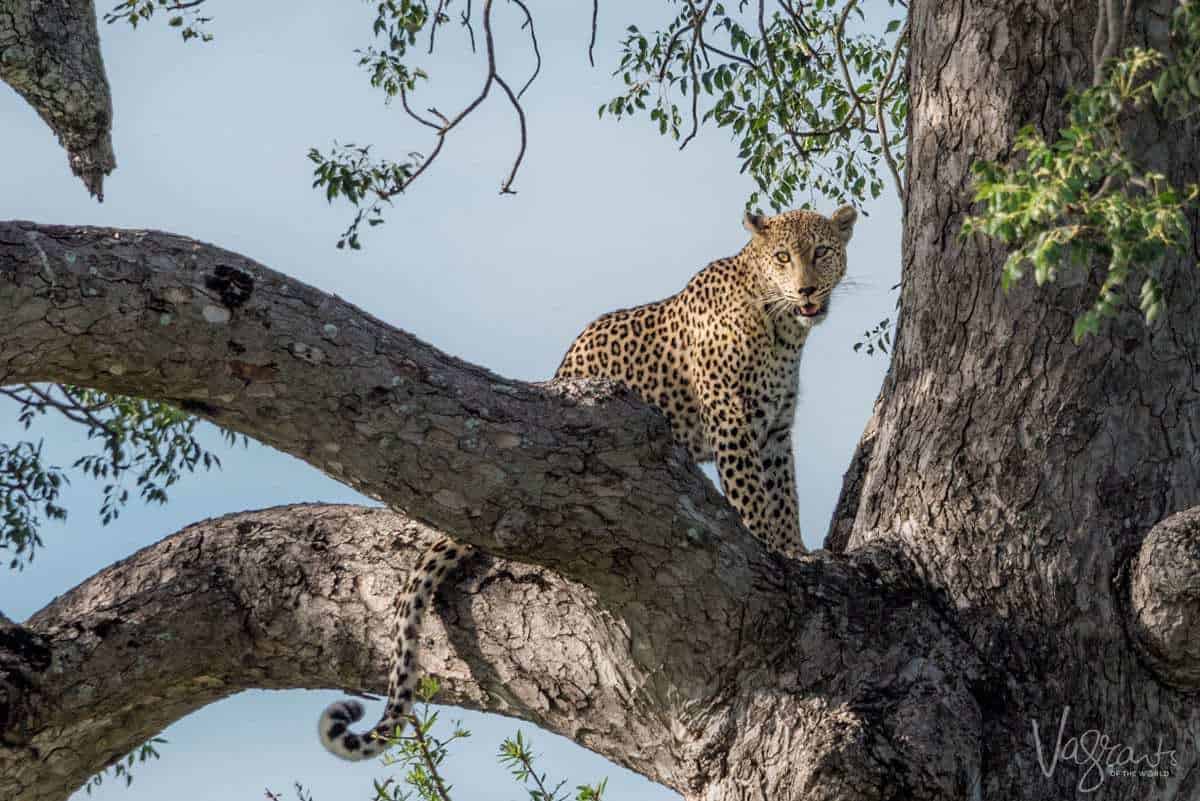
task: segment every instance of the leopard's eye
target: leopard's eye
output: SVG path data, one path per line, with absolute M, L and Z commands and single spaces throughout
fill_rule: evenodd
M 814 259 L 819 259 L 823 257 L 829 253 L 831 249 L 827 246 L 817 246 L 814 251 Z
M 789 263 L 790 259 L 790 254 L 786 251 L 780 251 L 775 253 L 775 257 L 780 263 L 784 264 Z

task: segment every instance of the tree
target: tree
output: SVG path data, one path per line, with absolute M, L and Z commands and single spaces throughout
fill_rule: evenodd
M 458 579 L 426 663 L 453 702 L 517 715 L 559 732 L 692 798 L 1061 798 L 1093 792 L 1104 798 L 1193 798 L 1198 786 L 1200 549 L 1197 247 L 1163 254 L 1157 275 L 1163 302 L 1152 327 L 1119 302 L 1096 335 L 1074 342 L 1075 321 L 1112 275 L 1104 262 L 1036 288 L 1020 281 L 1001 289 L 1006 250 L 982 235 L 956 235 L 974 199 L 973 163 L 1006 161 L 1024 124 L 1051 140 L 1068 122 L 1068 92 L 1098 83 L 1099 62 L 1120 38 L 1173 54 L 1166 21 L 1177 4 L 1037 0 L 970 4 L 914 3 L 910 11 L 902 313 L 891 370 L 847 477 L 825 550 L 792 562 L 765 553 L 671 440 L 663 419 L 615 387 L 583 383 L 521 385 L 449 357 L 341 301 L 236 254 L 169 234 L 16 223 L 0 223 L 0 385 L 55 381 L 162 401 L 300 457 L 402 513 L 316 506 L 266 510 L 199 524 L 98 575 L 21 626 L 5 622 L 0 643 L 0 787 L 12 798 L 63 798 L 116 751 L 128 751 L 177 716 L 244 686 L 339 685 L 352 666 L 370 663 L 379 685 L 387 649 L 349 625 L 366 610 L 337 575 L 349 563 L 361 580 L 392 582 L 434 527 L 487 552 Z M 1176 187 L 1196 182 L 1196 122 L 1142 106 L 1117 115 L 1129 148 Z M 506 618 L 518 604 L 537 609 L 532 641 L 573 635 L 571 649 L 516 648 Z M 339 656 L 332 666 L 305 656 L 302 645 L 319 642 Z M 393 531 L 394 546 L 383 566 L 363 554 Z M 172 699 L 151 708 L 137 705 L 147 695 Z

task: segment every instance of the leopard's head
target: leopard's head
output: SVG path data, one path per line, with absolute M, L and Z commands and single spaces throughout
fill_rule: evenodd
M 743 224 L 754 236 L 741 255 L 749 259 L 759 271 L 766 289 L 762 299 L 769 314 L 794 314 L 804 326 L 812 326 L 824 319 L 828 311 L 832 291 L 846 272 L 846 246 L 852 235 L 857 213 L 853 207 L 846 204 L 827 217 L 813 211 L 796 210 L 770 216 L 747 213 Z

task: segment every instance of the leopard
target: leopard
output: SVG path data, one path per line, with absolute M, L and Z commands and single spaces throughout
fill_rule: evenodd
M 858 215 L 852 205 L 843 205 L 828 216 L 804 208 L 770 216 L 747 212 L 742 220 L 751 240 L 734 256 L 717 259 L 695 274 L 679 292 L 662 300 L 604 314 L 587 326 L 570 345 L 554 378 L 608 379 L 626 387 L 666 415 L 673 435 L 697 463 L 714 462 L 724 494 L 747 530 L 770 550 L 790 559 L 807 553 L 800 532 L 793 439 L 801 357 L 810 332 L 828 316 L 834 290 L 846 275 L 848 246 Z M 442 582 L 474 549 L 442 537 L 427 550 L 400 595 L 392 636 L 393 647 L 385 711 L 372 730 L 360 734 L 349 727 L 364 717 L 364 706 L 356 700 L 339 701 L 325 708 L 318 725 L 322 745 L 336 756 L 355 761 L 380 755 L 409 719 L 418 683 L 417 648 L 422 619 Z

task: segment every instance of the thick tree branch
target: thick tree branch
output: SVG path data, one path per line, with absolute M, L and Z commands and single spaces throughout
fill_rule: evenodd
M 66 151 L 72 172 L 80 178 L 93 196 L 103 200 L 103 180 L 115 167 L 111 136 L 112 104 L 99 43 L 94 6 L 92 0 L 65 0 L 53 3 L 40 3 L 33 0 L 10 0 L 0 11 L 0 79 L 12 86 L 36 111 L 55 133 Z
M 386 510 L 347 506 L 302 505 L 227 516 L 193 525 L 100 573 L 36 614 L 25 626 L 0 628 L 0 672 L 10 669 L 0 689 L 0 797 L 33 801 L 65 798 L 91 775 L 190 711 L 249 688 L 338 687 L 381 691 L 388 667 L 391 603 L 421 550 L 436 535 L 426 527 Z M 643 773 L 670 784 L 676 759 L 668 732 L 649 704 L 630 704 L 652 678 L 631 650 L 627 627 L 602 611 L 592 593 L 543 569 L 479 557 L 466 565 L 444 612 L 430 618 L 421 663 L 444 682 L 443 700 L 460 706 L 515 715 L 576 739 L 621 761 L 637 760 Z M 319 752 L 314 730 L 297 734 L 295 746 Z M 313 701 L 314 725 L 321 706 Z
M 751 610 L 735 620 L 716 619 L 702 603 L 691 604 L 682 618 L 673 591 L 642 597 L 616 615 L 600 595 L 549 571 L 480 556 L 466 564 L 425 632 L 422 665 L 444 683 L 444 702 L 521 717 L 567 736 L 690 797 L 741 797 L 739 788 L 768 767 L 774 778 L 766 797 L 869 798 L 902 771 L 911 787 L 952 789 L 977 776 L 980 717 L 975 697 L 987 674 L 947 627 L 937 603 L 910 581 L 908 566 L 876 550 L 849 561 L 817 558 L 796 563 L 795 578 L 823 579 L 818 593 L 797 604 L 778 599 L 794 613 L 770 629 Z M 0 628 L 0 795 L 30 801 L 60 801 L 98 770 L 190 711 L 245 689 L 342 686 L 379 691 L 385 683 L 392 600 L 433 531 L 387 510 L 348 506 L 302 505 L 232 515 L 199 523 L 101 572 L 20 625 Z M 644 629 L 635 610 L 669 618 L 678 634 L 705 646 L 711 657 L 701 672 L 681 676 L 656 640 L 664 634 Z
M 614 385 L 572 381 L 539 385 L 514 382 L 455 359 L 344 302 L 235 254 L 182 237 L 155 232 L 0 223 L 0 316 L 7 324 L 0 346 L 0 385 L 41 381 L 69 383 L 169 402 L 297 457 L 364 493 L 494 553 L 535 562 L 597 588 L 613 584 L 612 566 L 639 557 L 629 579 L 660 584 L 663 571 L 693 576 L 716 575 L 713 614 L 732 614 L 743 607 L 754 571 L 779 572 L 774 559 L 736 523 L 736 515 L 673 440 L 663 415 Z

